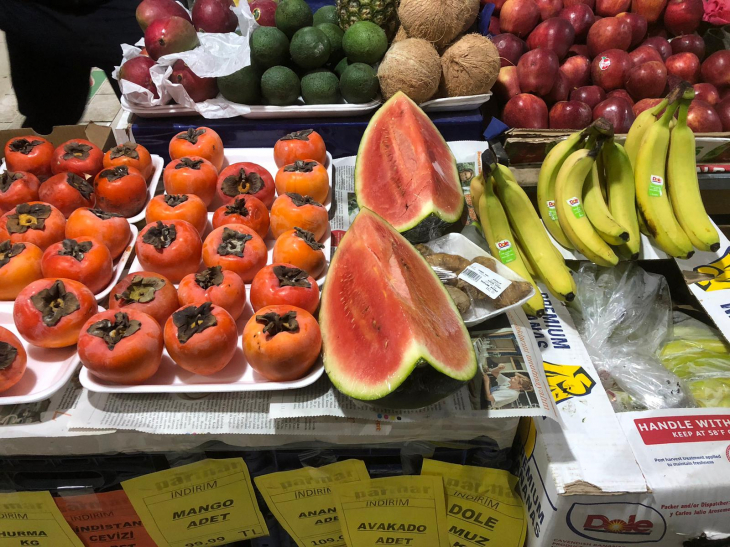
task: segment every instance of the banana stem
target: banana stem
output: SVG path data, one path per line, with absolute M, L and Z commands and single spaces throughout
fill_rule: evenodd
M 677 126 L 683 126 L 687 124 L 687 119 L 689 106 L 689 102 L 685 101 L 681 101 L 678 112 Z
M 670 102 L 666 109 L 662 115 L 659 119 L 659 122 L 668 125 L 670 121 L 679 107 L 679 103 L 675 100 L 674 102 Z

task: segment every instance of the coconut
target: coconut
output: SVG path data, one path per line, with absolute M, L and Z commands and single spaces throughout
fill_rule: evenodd
M 403 26 L 401 24 L 398 29 L 394 38 L 393 39 L 392 43 L 396 43 L 400 41 L 404 40 L 408 38 L 408 35 Z
M 432 43 L 440 50 L 451 42 L 460 34 L 466 31 L 475 21 L 479 12 L 480 0 L 402 0 L 398 12 L 401 23 L 409 37 L 424 39 Z
M 441 59 L 442 75 L 441 87 L 449 97 L 476 95 L 489 92 L 496 81 L 500 71 L 500 59 L 498 51 L 491 40 L 479 34 L 467 34 L 446 49 Z
M 441 67 L 439 55 L 433 45 L 425 40 L 416 38 L 407 38 L 391 45 L 390 49 L 386 53 L 378 69 L 378 76 L 382 94 L 386 100 L 397 92 L 402 91 L 414 101 L 419 104 L 431 98 L 438 90 L 441 72 Z

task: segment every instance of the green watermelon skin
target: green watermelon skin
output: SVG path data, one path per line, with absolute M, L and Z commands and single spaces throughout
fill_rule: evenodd
M 371 119 L 359 146 L 355 171 L 355 192 L 359 207 L 371 209 L 386 220 L 412 243 L 422 243 L 462 228 L 465 220 L 465 202 L 455 159 L 448 146 L 427 115 L 406 95 L 399 92 L 386 102 Z
M 473 378 L 477 369 L 476 359 L 469 335 L 453 302 L 434 272 L 410 243 L 383 219 L 368 209 L 362 209 L 340 243 L 330 266 L 322 294 L 320 314 L 325 369 L 336 388 L 352 398 L 392 409 L 420 408 L 437 402 L 460 388 Z

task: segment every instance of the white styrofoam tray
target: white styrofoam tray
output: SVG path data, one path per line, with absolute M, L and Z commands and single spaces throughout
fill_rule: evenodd
M 144 220 L 147 206 L 151 200 L 155 196 L 158 185 L 161 182 L 164 163 L 163 159 L 157 155 L 151 155 L 152 162 L 154 169 L 153 174 L 148 185 L 147 199 L 144 208 L 137 214 L 131 217 L 127 217 L 127 220 L 132 224 L 139 222 Z
M 491 99 L 492 93 L 489 93 L 469 96 L 441 98 L 424 102 L 420 106 L 426 113 L 461 111 L 477 108 Z
M 451 233 L 423 244 L 434 252 L 452 254 L 461 256 L 471 261 L 480 256 L 491 258 L 494 262 L 499 275 L 511 281 L 525 281 L 509 268 L 501 263 L 480 247 L 461 234 Z M 477 303 L 472 303 L 471 307 L 463 317 L 464 322 L 467 327 L 474 326 L 490 318 L 522 305 L 528 301 L 536 292 L 533 287 L 529 294 L 521 300 L 503 308 L 496 308 L 488 298 Z

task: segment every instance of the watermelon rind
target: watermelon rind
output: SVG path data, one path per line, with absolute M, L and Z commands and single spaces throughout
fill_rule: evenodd
M 424 201 L 422 206 L 414 216 L 411 221 L 393 225 L 395 229 L 401 233 L 412 243 L 424 243 L 453 231 L 458 231 L 464 224 L 465 201 L 463 195 L 452 211 L 439 209 L 433 201 Z M 451 172 L 447 174 L 461 193 L 462 189 L 456 161 L 448 145 L 438 130 L 428 116 L 402 92 L 398 92 L 381 106 L 379 110 L 374 114 L 365 131 L 359 145 L 355 168 L 355 193 L 359 208 L 369 208 L 379 213 L 373 203 L 366 203 L 362 197 L 364 180 L 363 171 L 363 153 L 369 142 L 372 133 L 379 123 L 388 123 L 390 118 L 389 107 L 398 101 L 405 100 L 412 103 L 415 111 L 419 112 L 431 127 L 451 159 L 449 167 Z M 383 194 L 383 200 L 393 200 L 395 196 Z
M 329 299 L 338 297 L 329 293 L 328 288 L 338 274 L 338 261 L 344 260 L 353 231 L 348 231 L 341 241 L 330 265 L 322 294 L 320 321 L 323 343 L 323 359 L 326 372 L 335 387 L 349 397 L 383 407 L 398 409 L 420 408 L 435 403 L 459 389 L 474 377 L 477 371 L 477 361 L 468 331 L 461 320 L 458 310 L 435 273 L 415 249 L 413 257 L 423 263 L 423 272 L 434 280 L 434 285 L 444 292 L 443 303 L 449 308 L 443 310 L 443 315 L 452 314 L 458 321 L 465 365 L 459 370 L 433 356 L 427 347 L 415 336 L 400 356 L 394 373 L 390 374 L 382 383 L 375 385 L 364 385 L 338 362 L 334 351 L 328 351 L 337 343 L 336 330 L 343 327 L 343 317 L 336 317 L 329 304 Z M 401 237 L 387 222 L 368 209 L 362 209 L 358 215 L 371 215 L 388 228 L 394 237 Z M 459 348 L 459 340 L 450 339 L 447 343 Z M 377 363 L 362 362 L 363 367 L 377 366 Z M 396 311 L 401 309 L 395 300 Z

